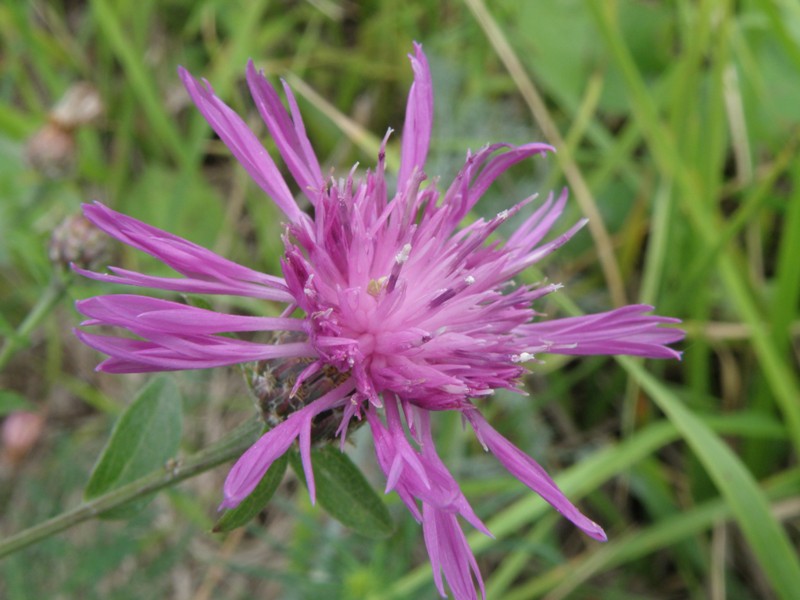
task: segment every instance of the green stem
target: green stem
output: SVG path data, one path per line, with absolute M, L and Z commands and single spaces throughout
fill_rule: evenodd
M 24 320 L 17 328 L 15 332 L 5 340 L 0 351 L 0 370 L 4 369 L 7 364 L 16 352 L 27 344 L 30 335 L 51 312 L 62 298 L 67 288 L 68 279 L 55 275 L 36 304 Z
M 123 505 L 137 498 L 145 496 L 209 470 L 221 464 L 236 458 L 251 445 L 264 426 L 259 419 L 252 419 L 243 424 L 215 444 L 172 465 L 165 465 L 164 469 L 152 473 L 111 491 L 95 499 L 14 535 L 0 542 L 0 558 L 66 530 L 78 524 L 99 516 L 108 511 Z

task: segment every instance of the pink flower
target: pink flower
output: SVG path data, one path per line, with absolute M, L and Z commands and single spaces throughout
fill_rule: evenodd
M 488 534 L 436 452 L 431 433 L 431 411 L 460 410 L 484 446 L 512 473 L 591 537 L 605 541 L 604 531 L 571 504 L 540 466 L 491 427 L 479 413 L 475 405 L 498 388 L 517 390 L 526 371 L 523 364 L 541 354 L 625 354 L 656 358 L 680 358 L 668 345 L 683 338 L 681 330 L 661 327 L 677 320 L 647 315 L 652 306 L 636 305 L 585 317 L 540 321 L 532 305 L 561 286 L 512 286 L 512 278 L 569 240 L 585 223 L 581 222 L 551 241 L 543 241 L 566 204 L 566 192 L 541 204 L 505 243 L 488 240 L 502 222 L 531 203 L 533 196 L 488 220 L 479 219 L 463 229 L 458 227 L 494 180 L 515 163 L 553 150 L 545 144 L 494 144 L 467 155 L 465 165 L 443 193 L 433 183 L 423 187 L 433 116 L 432 86 L 428 64 L 419 44 L 411 58 L 415 79 L 409 94 L 401 151 L 401 164 L 393 196 L 385 178 L 384 141 L 375 170 L 363 178 L 325 179 L 310 144 L 293 95 L 284 83 L 288 114 L 273 86 L 249 63 L 246 76 L 251 92 L 287 167 L 313 209 L 313 218 L 299 206 L 272 159 L 240 118 L 216 96 L 210 86 L 181 69 L 180 75 L 195 104 L 247 171 L 285 215 L 283 277 L 267 275 L 242 267 L 194 244 L 96 204 L 84 206 L 85 215 L 108 234 L 163 261 L 183 277 L 155 277 L 112 267 L 110 275 L 79 271 L 95 280 L 190 293 L 239 295 L 283 303 L 287 307 L 280 318 L 225 314 L 140 295 L 105 295 L 77 302 L 78 310 L 89 318 L 83 326 L 110 325 L 128 330 L 135 338 L 76 332 L 85 343 L 110 356 L 97 369 L 115 373 L 196 369 L 254 361 L 308 360 L 295 388 L 324 370 L 339 372 L 339 384 L 291 414 L 254 444 L 233 467 L 224 486 L 224 507 L 235 507 L 252 491 L 270 465 L 298 439 L 311 498 L 315 494 L 310 455 L 313 419 L 336 408 L 343 416 L 337 432 L 343 442 L 351 419 L 366 420 L 372 431 L 377 459 L 387 478 L 386 491 L 395 490 L 422 527 L 437 587 L 445 595 L 442 573 L 456 598 L 476 598 L 475 581 L 483 589 L 479 570 L 458 522 L 458 516 Z M 218 334 L 257 331 L 288 332 L 269 345 Z

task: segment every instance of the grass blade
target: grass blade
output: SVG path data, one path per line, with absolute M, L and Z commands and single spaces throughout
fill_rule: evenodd
M 767 499 L 750 473 L 734 453 L 712 430 L 693 414 L 661 383 L 648 373 L 635 361 L 625 358 L 618 358 L 619 362 L 636 379 L 675 426 L 701 462 L 723 496 L 729 504 L 734 516 L 750 546 L 757 561 L 779 597 L 788 600 L 795 598 L 800 585 L 800 561 L 781 525 L 773 516 Z

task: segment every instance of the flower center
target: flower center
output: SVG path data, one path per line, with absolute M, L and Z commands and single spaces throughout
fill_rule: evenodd
M 357 340 L 360 352 L 366 357 L 371 356 L 375 350 L 376 343 L 376 339 L 374 334 L 367 332 L 360 335 Z

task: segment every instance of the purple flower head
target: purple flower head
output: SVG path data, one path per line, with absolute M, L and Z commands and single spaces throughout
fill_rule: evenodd
M 239 116 L 214 95 L 212 88 L 181 69 L 180 75 L 197 107 L 246 170 L 286 216 L 282 277 L 263 274 L 229 261 L 201 247 L 95 203 L 84 207 L 85 216 L 108 234 L 159 259 L 182 276 L 155 277 L 113 267 L 108 275 L 75 269 L 96 280 L 181 292 L 246 296 L 285 304 L 282 317 L 236 316 L 138 295 L 105 295 L 77 302 L 85 326 L 110 325 L 125 329 L 136 337 L 117 337 L 77 331 L 81 340 L 109 356 L 97 369 L 117 373 L 195 369 L 258 361 L 279 365 L 291 361 L 303 365 L 291 392 L 327 373 L 336 373 L 336 381 L 286 415 L 238 460 L 225 482 L 223 507 L 236 507 L 254 488 L 271 464 L 298 440 L 311 498 L 315 495 L 310 451 L 315 423 L 321 414 L 341 416 L 334 433 L 343 441 L 353 419 L 369 424 L 379 465 L 387 477 L 386 491 L 395 490 L 422 527 L 438 590 L 445 595 L 442 573 L 455 598 L 477 598 L 475 582 L 483 590 L 479 570 L 461 529 L 458 516 L 489 535 L 436 451 L 431 433 L 431 411 L 460 410 L 481 443 L 501 464 L 591 537 L 605 541 L 603 529 L 576 510 L 541 467 L 488 424 L 475 405 L 498 388 L 517 390 L 527 362 L 545 353 L 577 355 L 622 354 L 656 358 L 680 358 L 668 345 L 683 338 L 681 330 L 662 327 L 677 320 L 647 315 L 652 306 L 636 305 L 589 316 L 541 321 L 533 305 L 559 285 L 512 286 L 512 278 L 569 240 L 585 222 L 546 242 L 546 236 L 565 207 L 566 192 L 547 198 L 504 243 L 489 239 L 501 223 L 533 202 L 533 196 L 487 220 L 480 219 L 461 229 L 460 224 L 495 179 L 517 162 L 552 151 L 546 144 L 493 144 L 467 155 L 464 166 L 446 190 L 423 184 L 432 124 L 433 100 L 430 70 L 419 44 L 410 58 L 415 78 L 409 94 L 396 188 L 391 195 L 385 178 L 385 138 L 374 170 L 361 178 L 324 179 L 291 90 L 284 84 L 288 113 L 273 86 L 249 63 L 246 75 L 251 93 L 287 167 L 313 210 L 313 220 L 299 205 L 270 156 Z M 275 331 L 272 343 L 257 343 L 220 333 Z

